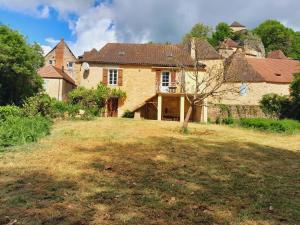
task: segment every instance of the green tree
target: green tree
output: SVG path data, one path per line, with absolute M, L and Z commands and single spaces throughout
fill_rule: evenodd
M 219 43 L 223 41 L 227 38 L 231 38 L 233 36 L 233 32 L 229 25 L 227 23 L 221 22 L 216 27 L 215 32 L 213 32 L 212 36 L 213 37 L 209 39 L 210 44 L 216 47 L 220 44 Z
M 19 32 L 15 31 L 4 25 L 0 25 L 0 98 L 0 105 L 14 104 L 21 105 L 24 99 L 37 93 L 42 87 L 42 80 L 36 70 L 42 66 L 44 61 L 41 47 L 37 44 L 29 45 L 24 37 Z
M 254 29 L 254 32 L 261 37 L 263 43 L 267 52 L 269 52 L 275 50 L 282 50 L 285 54 L 289 56 L 292 54 L 293 50 L 293 44 L 294 32 L 293 30 L 286 27 L 278 21 L 274 20 L 267 20 Z
M 189 33 L 188 33 L 183 37 L 183 41 L 189 40 L 194 37 L 196 38 L 207 39 L 210 37 L 212 30 L 213 29 L 209 26 L 205 25 L 201 23 L 198 23 L 194 25 Z
M 300 120 L 300 73 L 294 75 L 294 79 L 291 84 L 290 86 L 291 96 L 291 117 L 296 119 L 299 120 Z
M 292 51 L 289 55 L 289 57 L 296 59 L 300 59 L 300 32 L 295 32 L 293 33 L 292 44 Z

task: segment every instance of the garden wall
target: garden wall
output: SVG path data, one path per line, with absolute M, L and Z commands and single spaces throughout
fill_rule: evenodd
M 208 117 L 210 121 L 214 122 L 219 118 L 221 119 L 231 117 L 235 119 L 244 118 L 265 118 L 266 116 L 262 111 L 258 105 L 234 105 L 214 104 L 210 104 L 208 108 Z

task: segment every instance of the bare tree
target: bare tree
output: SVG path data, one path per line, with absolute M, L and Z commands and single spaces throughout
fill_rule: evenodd
M 182 75 L 181 82 L 181 92 L 185 94 L 185 96 L 189 103 L 189 107 L 183 124 L 183 129 L 186 130 L 192 114 L 193 110 L 196 106 L 207 106 L 207 101 L 209 98 L 214 99 L 221 98 L 228 93 L 239 93 L 240 89 L 232 82 L 228 81 L 235 81 L 239 71 L 227 73 L 228 69 L 235 54 L 227 59 L 223 60 L 220 59 L 220 63 L 215 63 L 212 65 L 205 65 L 203 62 L 208 59 L 211 52 L 211 46 L 203 40 L 197 40 L 193 38 L 190 41 L 188 45 L 191 55 L 193 59 L 193 68 L 180 64 L 177 66 L 181 69 Z

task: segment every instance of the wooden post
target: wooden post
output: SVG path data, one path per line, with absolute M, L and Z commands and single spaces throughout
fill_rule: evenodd
M 160 95 L 158 95 L 158 102 L 157 111 L 158 109 L 157 114 L 157 120 L 160 121 L 162 120 L 162 96 Z
M 185 96 L 180 96 L 180 123 L 183 123 L 185 118 L 185 114 L 184 116 L 185 112 Z

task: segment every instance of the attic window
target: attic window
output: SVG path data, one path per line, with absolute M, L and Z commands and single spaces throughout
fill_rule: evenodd
M 119 51 L 118 54 L 120 56 L 124 56 L 125 54 L 125 52 L 123 51 Z
M 275 73 L 275 76 L 281 76 L 281 74 L 277 73 Z

